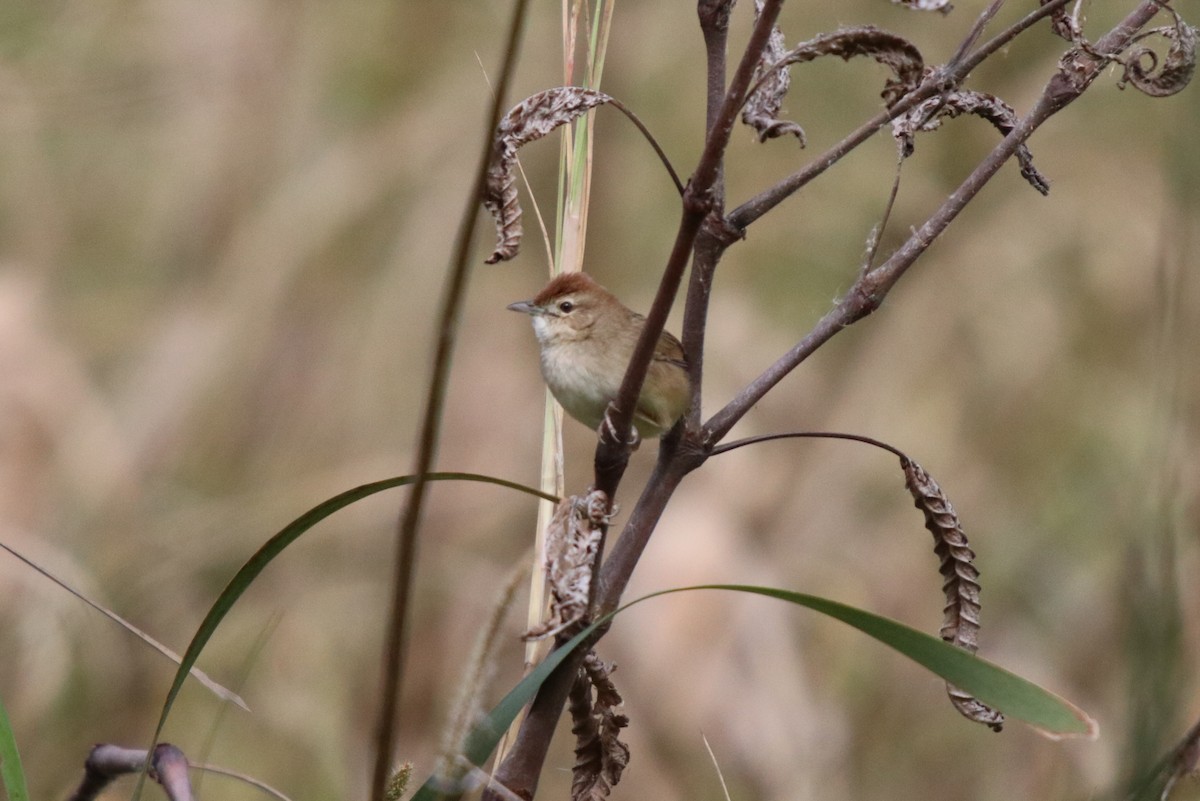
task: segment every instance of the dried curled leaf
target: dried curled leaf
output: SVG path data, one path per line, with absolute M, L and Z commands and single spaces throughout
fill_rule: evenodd
M 1082 25 L 1077 15 L 1082 12 L 1080 4 L 1076 4 L 1076 9 L 1074 13 L 1067 11 L 1065 6 L 1060 7 L 1050 13 L 1051 29 L 1055 34 L 1068 41 L 1075 43 L 1082 41 Z M 1044 6 L 1052 0 L 1040 0 L 1039 5 Z
M 779 64 L 780 70 L 794 64 L 811 61 L 821 56 L 832 55 L 838 56 L 847 61 L 855 56 L 868 56 L 892 70 L 894 76 L 888 80 L 881 95 L 889 106 L 917 87 L 925 73 L 923 57 L 915 45 L 902 37 L 871 26 L 863 26 L 843 29 L 830 34 L 823 34 L 799 45 L 785 54 Z
M 1147 95 L 1155 97 L 1165 97 L 1178 93 L 1189 83 L 1195 73 L 1196 57 L 1197 29 L 1185 23 L 1176 13 L 1175 25 L 1151 29 L 1139 35 L 1134 41 L 1138 42 L 1149 36 L 1160 35 L 1170 40 L 1171 44 L 1165 57 L 1160 64 L 1158 55 L 1148 48 L 1140 47 L 1130 51 L 1124 61 L 1124 73 L 1117 86 L 1122 88 L 1128 83 Z
M 588 653 L 570 692 L 569 707 L 572 720 L 572 731 L 576 739 L 576 760 L 573 770 L 572 801 L 601 801 L 609 796 L 613 787 L 618 783 L 630 757 L 629 747 L 618 738 L 620 730 L 629 724 L 628 717 L 616 711 L 624 702 L 609 676 L 616 666 L 603 663 L 592 651 Z
M 806 145 L 806 136 L 801 126 L 796 123 L 778 118 L 784 98 L 790 86 L 790 73 L 786 68 L 770 69 L 786 55 L 785 37 L 777 24 L 772 30 L 767 45 L 756 67 L 754 79 L 755 88 L 748 98 L 742 113 L 743 122 L 758 132 L 760 142 L 790 134 L 797 137 L 802 148 Z M 763 0 L 755 0 L 755 21 L 760 17 L 763 7 Z
M 978 572 L 972 563 L 975 556 L 968 543 L 954 508 L 936 481 L 918 464 L 905 457 L 900 457 L 907 487 L 914 499 L 915 504 L 924 514 L 926 528 L 933 534 L 946 601 L 943 624 L 940 633 L 943 640 L 972 653 L 978 649 L 979 616 L 980 610 Z M 966 717 L 1000 732 L 1004 721 L 1004 716 L 948 682 L 947 689 L 952 704 Z
M 901 5 L 914 10 L 923 11 L 935 11 L 944 14 L 950 13 L 953 9 L 953 7 L 948 0 L 892 0 L 893 4 Z
M 528 97 L 509 111 L 499 123 L 493 142 L 492 156 L 488 168 L 486 186 L 482 202 L 495 219 L 497 231 L 497 244 L 494 252 L 485 262 L 491 264 L 512 258 L 517 254 L 522 235 L 521 212 L 516 184 L 516 169 L 517 153 L 520 147 L 545 136 L 561 125 L 571 122 L 592 108 L 612 101 L 611 97 L 601 92 L 580 87 L 567 86 L 547 90 Z
M 1015 111 L 1002 99 L 986 93 L 969 90 L 958 90 L 922 102 L 893 121 L 893 136 L 900 147 L 902 159 L 911 156 L 915 148 L 915 136 L 917 132 L 937 130 L 945 118 L 953 118 L 963 114 L 971 114 L 987 120 L 1004 136 L 1011 132 L 1017 123 Z M 1049 194 L 1049 181 L 1032 164 L 1032 154 L 1023 143 L 1017 149 L 1015 154 L 1023 177 L 1043 195 Z
M 606 512 L 607 496 L 599 490 L 594 490 L 585 496 L 570 496 L 558 504 L 546 531 L 546 571 L 551 594 L 550 618 L 541 625 L 532 629 L 523 636 L 524 640 L 536 640 L 556 635 L 582 624 L 587 618 L 595 558 L 608 520 Z

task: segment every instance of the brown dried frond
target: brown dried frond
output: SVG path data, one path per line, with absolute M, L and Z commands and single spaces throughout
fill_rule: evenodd
M 846 60 L 859 56 L 868 56 L 893 70 L 893 77 L 888 80 L 881 95 L 889 106 L 917 87 L 925 73 L 923 57 L 914 44 L 895 34 L 870 26 L 843 28 L 833 33 L 821 35 L 801 44 L 784 54 L 777 64 L 777 70 L 784 70 L 790 65 L 812 61 L 821 56 L 834 55 Z
M 1133 48 L 1124 60 L 1124 73 L 1117 86 L 1122 88 L 1128 83 L 1144 93 L 1154 97 L 1166 97 L 1179 92 L 1189 83 L 1195 73 L 1197 30 L 1183 21 L 1176 12 L 1168 7 L 1175 16 L 1174 25 L 1151 29 L 1134 38 L 1135 43 L 1149 36 L 1160 35 L 1170 40 L 1171 45 L 1160 66 L 1158 55 L 1147 47 Z
M 742 113 L 742 121 L 757 131 L 761 142 L 789 134 L 796 136 L 803 148 L 806 144 L 806 136 L 801 126 L 796 123 L 778 118 L 784 98 L 790 86 L 790 73 L 786 68 L 770 69 L 786 55 L 785 37 L 777 24 L 772 29 L 768 42 L 755 71 L 755 88 L 748 98 Z M 760 17 L 763 7 L 763 0 L 755 0 L 755 21 Z
M 950 13 L 954 9 L 948 0 L 892 0 L 893 4 L 898 4 L 911 9 L 921 11 L 935 11 L 944 14 Z
M 1016 114 L 1013 108 L 1000 98 L 987 93 L 969 90 L 957 90 L 922 102 L 893 121 L 893 136 L 899 145 L 902 159 L 911 156 L 915 148 L 915 136 L 917 132 L 937 130 L 945 118 L 954 118 L 964 114 L 971 114 L 987 120 L 1005 137 L 1017 126 Z M 1031 151 L 1023 144 L 1017 148 L 1015 153 L 1023 177 L 1043 195 L 1049 193 L 1049 182 L 1033 165 Z
M 546 532 L 546 564 L 547 578 L 551 593 L 551 607 L 549 619 L 523 636 L 526 640 L 542 639 L 561 633 L 580 625 L 587 620 L 594 563 L 608 519 L 606 513 L 607 495 L 594 489 L 587 496 L 571 496 L 561 501 L 556 508 Z
M 572 731 L 576 738 L 576 762 L 573 769 L 572 801 L 599 801 L 608 797 L 613 787 L 618 783 L 630 757 L 630 749 L 618 737 L 620 730 L 628 725 L 628 717 L 616 711 L 623 702 L 610 677 L 616 666 L 603 663 L 593 652 L 588 652 L 570 692 L 569 707 L 572 720 Z
M 545 136 L 561 125 L 571 122 L 592 108 L 612 101 L 611 97 L 601 92 L 580 87 L 567 86 L 546 90 L 529 97 L 512 108 L 499 123 L 493 142 L 492 155 L 487 174 L 487 182 L 482 202 L 496 220 L 497 244 L 494 252 L 485 262 L 491 264 L 512 258 L 517 254 L 522 235 L 521 212 L 516 184 L 516 169 L 517 153 L 520 147 Z
M 934 537 L 934 550 L 939 559 L 939 570 L 944 579 L 943 588 L 946 599 L 943 624 L 940 633 L 943 640 L 972 653 L 977 651 L 980 625 L 979 574 L 973 564 L 974 554 L 968 543 L 954 508 L 938 483 L 919 465 L 903 455 L 900 459 L 908 489 L 913 497 L 916 507 L 924 513 L 926 527 Z M 947 688 L 951 703 L 967 718 L 984 724 L 996 731 L 1001 729 L 1004 719 L 1001 713 L 988 707 L 967 693 L 948 683 Z

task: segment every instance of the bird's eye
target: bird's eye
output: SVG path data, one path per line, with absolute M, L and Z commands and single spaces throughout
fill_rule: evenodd
M 568 313 L 574 309 L 576 305 L 571 301 L 565 300 L 558 303 L 558 309 L 563 313 Z

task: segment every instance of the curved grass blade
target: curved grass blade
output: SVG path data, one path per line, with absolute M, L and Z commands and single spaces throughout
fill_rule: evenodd
M 79 600 L 114 622 L 178 665 L 182 658 L 172 650 L 113 611 L 100 604 L 52 573 L 44 567 L 7 544 L 0 541 L 0 549 L 4 550 Z M 219 698 L 236 705 L 245 711 L 250 711 L 244 700 L 237 694 L 213 680 L 198 668 L 193 667 L 190 672 L 191 676 Z
M 475 765 L 481 765 L 487 760 L 503 735 L 522 708 L 532 699 L 542 684 L 559 664 L 597 628 L 618 612 L 613 613 L 588 626 L 561 647 L 552 652 L 515 686 L 467 736 L 463 756 Z M 430 776 L 413 797 L 411 801 L 442 801 L 459 797 L 464 792 L 462 788 L 453 789 L 438 787 L 438 776 Z
M 848 624 L 890 647 L 1005 714 L 1024 722 L 1051 739 L 1082 737 L 1094 739 L 1098 736 L 1098 724 L 1078 707 L 1029 681 L 946 642 L 893 620 L 824 598 L 775 588 L 740 585 L 702 585 L 661 591 L 632 603 L 661 595 L 689 590 L 710 589 L 742 592 L 772 597 L 812 609 Z
M 9 801 L 29 801 L 29 795 L 12 727 L 2 702 L 0 702 L 0 778 Z
M 774 588 L 745 585 L 699 585 L 665 590 L 638 598 L 589 626 L 562 647 L 553 652 L 509 692 L 499 704 L 469 734 L 463 756 L 476 766 L 484 765 L 504 732 L 554 669 L 596 628 L 632 606 L 659 596 L 697 590 L 723 590 L 767 596 L 806 607 L 851 625 L 1010 716 L 1026 723 L 1048 738 L 1085 737 L 1095 739 L 1098 735 L 1097 723 L 1078 707 L 1029 681 L 946 642 L 893 620 L 821 597 Z M 460 797 L 465 789 L 440 787 L 435 775 L 426 781 L 411 801 L 446 801 Z
M 293 542 L 319 522 L 346 506 L 382 491 L 414 483 L 418 476 L 408 475 L 369 483 L 343 492 L 314 507 L 293 521 L 268 540 L 238 571 L 218 597 L 202 622 L 184 654 L 164 704 L 154 735 L 154 742 L 158 741 L 171 708 L 190 669 L 222 620 L 234 604 L 266 566 Z M 494 484 L 558 502 L 557 499 L 528 486 L 480 474 L 448 472 L 426 473 L 426 481 L 462 480 Z

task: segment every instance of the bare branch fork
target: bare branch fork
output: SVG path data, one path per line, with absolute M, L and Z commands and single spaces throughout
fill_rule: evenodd
M 699 17 L 708 59 L 707 145 L 684 191 L 679 227 L 653 305 L 615 402 L 610 406 L 595 454 L 595 487 L 612 501 L 629 458 L 630 445 L 624 441 L 652 353 L 678 290 L 690 252 L 693 262 L 684 315 L 683 343 L 689 358 L 694 393 L 692 409 L 674 432 L 663 440 L 656 465 L 620 537 L 601 566 L 592 613 L 594 617 L 614 610 L 667 503 L 682 479 L 710 456 L 740 443 L 717 446 L 739 419 L 779 381 L 837 333 L 878 309 L 897 281 L 1040 125 L 1083 93 L 1106 66 L 1137 39 L 1139 32 L 1164 5 L 1160 0 L 1141 0 L 1118 25 L 1093 45 L 1076 36 L 1033 108 L 1013 125 L 1004 138 L 928 219 L 878 267 L 864 269 L 838 303 L 794 346 L 702 424 L 700 402 L 705 325 L 713 275 L 725 249 L 744 235 L 745 228 L 818 176 L 884 126 L 933 97 L 949 97 L 977 65 L 1040 20 L 1060 13 L 1070 0 L 1051 0 L 980 46 L 974 46 L 1004 1 L 995 0 L 981 13 L 947 65 L 926 71 L 919 84 L 801 169 L 725 214 L 722 160 L 736 116 L 744 104 L 778 17 L 783 0 L 762 1 L 756 24 L 732 80 L 726 88 L 724 60 L 731 0 L 698 0 Z M 550 677 L 535 699 L 507 760 L 496 770 L 495 779 L 520 798 L 532 799 L 553 732 L 587 649 L 581 648 Z M 483 797 L 495 800 L 499 796 L 491 790 Z

